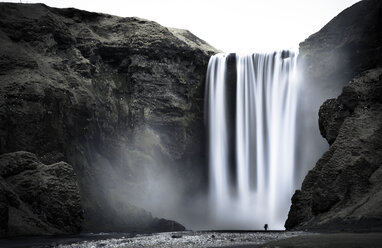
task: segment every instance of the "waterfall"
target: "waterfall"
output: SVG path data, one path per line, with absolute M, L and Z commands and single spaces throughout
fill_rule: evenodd
M 298 89 L 295 78 L 297 55 L 291 51 L 280 51 L 275 53 L 242 55 L 232 54 L 218 54 L 211 57 L 208 67 L 206 85 L 206 119 L 208 128 L 209 180 L 211 218 L 215 228 L 246 229 L 260 229 L 266 223 L 273 229 L 282 229 L 287 216 L 294 187 L 295 140 L 296 108 Z

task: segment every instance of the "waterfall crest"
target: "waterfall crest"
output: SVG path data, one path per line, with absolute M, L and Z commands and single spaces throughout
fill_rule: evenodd
M 206 118 L 208 129 L 210 200 L 212 222 L 219 227 L 239 229 L 244 228 L 259 229 L 267 222 L 272 229 L 282 229 L 290 206 L 290 200 L 294 190 L 295 138 L 296 114 L 298 87 L 295 78 L 297 55 L 291 51 L 280 51 L 275 53 L 242 55 L 230 54 L 218 54 L 211 57 L 208 67 L 206 85 Z

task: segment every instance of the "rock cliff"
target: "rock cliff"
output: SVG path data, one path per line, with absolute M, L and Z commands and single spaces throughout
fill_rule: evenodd
M 311 169 L 315 163 L 328 148 L 327 144 L 321 137 L 319 131 L 317 114 L 322 103 L 327 99 L 337 97 L 341 92 L 343 87 L 353 78 L 366 70 L 375 68 L 382 63 L 382 2 L 378 0 L 365 0 L 357 3 L 341 12 L 320 30 L 316 33 L 312 35 L 300 44 L 298 61 L 300 70 L 300 77 L 303 81 L 299 102 L 299 117 L 298 130 L 300 130 L 298 140 L 298 156 L 297 173 L 301 178 L 307 174 L 307 168 Z
M 205 162 L 203 116 L 203 98 L 205 74 L 210 55 L 218 52 L 188 31 L 166 28 L 154 22 L 138 18 L 125 18 L 73 9 L 54 9 L 41 4 L 22 4 L 0 3 L 0 154 L 21 151 L 32 152 L 43 164 L 53 164 L 63 161 L 72 165 L 78 177 L 85 218 L 83 228 L 88 231 L 139 231 L 160 230 L 185 229 L 176 223 L 170 224 L 152 217 L 151 213 L 142 209 L 147 202 L 175 201 L 172 197 L 197 191 L 205 183 L 206 167 Z
M 365 72 L 351 81 L 343 90 L 342 94 L 336 99 L 327 100 L 320 108 L 319 119 L 321 133 L 331 145 L 329 150 L 325 153 L 305 178 L 300 191 L 296 191 L 292 199 L 292 206 L 285 225 L 287 229 L 295 228 L 337 230 L 382 230 L 382 179 L 382 78 L 382 68 L 376 68 Z
M 302 103 L 305 121 L 301 126 L 305 129 L 305 133 L 315 127 L 327 141 L 331 145 L 304 179 L 301 190 L 297 190 L 292 199 L 292 205 L 285 225 L 287 229 L 360 230 L 382 229 L 382 213 L 379 209 L 382 202 L 381 173 L 380 165 L 382 160 L 381 145 L 382 138 L 381 133 L 382 122 L 381 115 L 381 83 L 382 21 L 382 2 L 374 0 L 364 0 L 343 11 L 318 32 L 300 44 L 300 64 L 303 69 L 304 86 Z M 311 138 L 304 137 L 310 144 L 300 141 L 301 152 L 317 152 L 317 150 L 325 150 L 325 146 L 319 145 L 318 134 L 310 134 Z M 338 98 L 327 100 L 319 109 L 319 127 L 312 124 L 318 119 L 309 115 L 308 111 L 318 112 L 318 107 L 326 99 L 337 96 L 342 88 L 342 93 Z M 315 145 L 314 149 L 305 149 Z

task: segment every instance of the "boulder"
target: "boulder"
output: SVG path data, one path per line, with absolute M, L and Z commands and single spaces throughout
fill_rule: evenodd
M 155 229 L 156 230 L 160 232 L 179 231 L 185 231 L 186 229 L 184 226 L 175 221 L 169 220 L 168 220 L 161 218 L 160 219 L 156 218 L 157 219 L 154 219 L 153 225 Z
M 0 154 L 0 236 L 54 235 L 63 234 L 76 234 L 80 232 L 83 219 L 83 214 L 77 178 L 72 166 L 64 162 L 60 162 L 48 165 L 42 163 L 37 159 L 36 155 L 28 152 L 20 151 L 17 152 Z

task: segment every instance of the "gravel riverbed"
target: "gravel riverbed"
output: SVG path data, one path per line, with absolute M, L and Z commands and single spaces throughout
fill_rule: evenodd
M 226 247 L 255 246 L 263 244 L 267 242 L 296 236 L 307 235 L 303 232 L 224 232 L 204 231 L 202 232 L 186 231 L 184 232 L 173 232 L 150 234 L 142 234 L 131 237 L 123 237 L 100 240 L 88 241 L 84 241 L 68 244 L 59 244 L 53 247 L 62 248 L 90 248 L 103 247 L 107 248 L 122 247 L 126 248 L 131 247 L 137 248 L 138 247 L 156 248 L 167 247 L 179 248 L 190 247 Z

